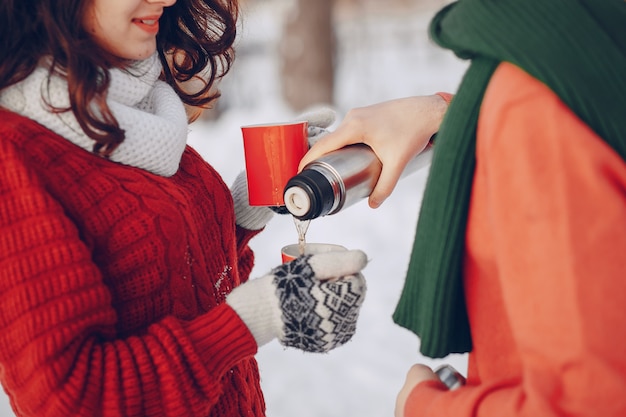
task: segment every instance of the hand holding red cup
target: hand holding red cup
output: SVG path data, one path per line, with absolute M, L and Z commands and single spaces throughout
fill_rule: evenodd
M 248 187 L 249 202 L 250 206 L 284 206 L 283 196 L 284 188 L 290 178 L 297 174 L 299 162 L 308 150 L 308 141 L 307 132 L 308 122 L 304 121 L 296 122 L 242 126 L 242 130 Z

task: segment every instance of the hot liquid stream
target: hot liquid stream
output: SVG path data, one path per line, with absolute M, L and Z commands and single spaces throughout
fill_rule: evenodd
M 300 220 L 293 216 L 294 223 L 298 234 L 298 245 L 299 255 L 304 255 L 306 242 L 305 236 L 309 226 L 311 220 Z

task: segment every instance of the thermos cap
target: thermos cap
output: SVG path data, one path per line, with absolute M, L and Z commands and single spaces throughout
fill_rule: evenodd
M 307 220 L 328 214 L 335 206 L 335 197 L 333 188 L 327 176 L 315 169 L 305 169 L 297 175 L 291 178 L 286 185 L 283 194 L 286 208 L 292 215 L 301 220 Z
M 293 186 L 286 189 L 284 193 L 284 199 L 286 207 L 291 214 L 297 217 L 307 216 L 305 215 L 310 212 L 311 208 L 311 200 L 309 194 L 299 186 Z

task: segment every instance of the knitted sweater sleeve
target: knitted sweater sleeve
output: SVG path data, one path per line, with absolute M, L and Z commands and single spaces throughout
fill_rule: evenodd
M 221 379 L 233 365 L 255 353 L 257 347 L 250 333 L 232 309 L 223 304 L 189 322 L 169 316 L 153 324 L 144 332 L 121 339 L 115 337 L 116 314 L 111 305 L 111 296 L 98 269 L 92 261 L 90 250 L 63 209 L 20 161 L 20 156 L 8 142 L 0 139 L 0 378 L 18 416 L 56 417 L 79 416 L 205 416 L 222 392 Z
M 567 415 L 616 417 L 626 415 L 626 362 L 622 347 L 626 341 L 626 310 L 623 305 L 626 292 L 626 166 L 621 158 L 586 126 L 545 86 L 510 64 L 502 64 L 496 71 L 486 92 L 479 121 L 473 197 L 467 244 L 472 252 L 472 271 L 465 277 L 468 308 L 475 346 L 470 358 L 468 386 L 448 393 L 429 383 L 418 384 L 411 393 L 405 409 L 405 417 L 481 416 L 533 416 L 554 417 Z

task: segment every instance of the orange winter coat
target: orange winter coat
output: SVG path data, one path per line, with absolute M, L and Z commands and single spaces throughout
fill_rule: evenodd
M 469 354 L 468 386 L 452 392 L 443 391 L 438 383 L 426 382 L 415 387 L 408 400 L 405 411 L 406 417 L 478 416 L 483 417 L 519 416 L 540 417 L 572 416 L 581 417 L 626 417 L 626 165 L 619 155 L 573 114 L 546 86 L 511 64 L 503 63 L 498 67 L 487 88 L 478 121 L 476 163 L 466 236 L 465 291 L 474 350 Z

